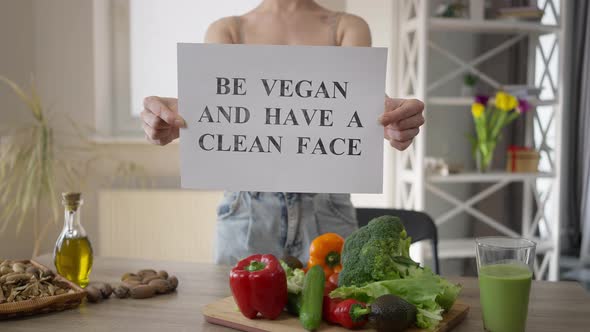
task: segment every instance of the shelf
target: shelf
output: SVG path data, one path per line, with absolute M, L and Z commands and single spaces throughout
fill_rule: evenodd
M 512 34 L 517 33 L 557 33 L 560 31 L 560 27 L 556 25 L 547 25 L 534 22 L 509 21 L 499 20 L 478 20 L 447 18 L 429 18 L 430 29 L 434 31 L 457 31 L 487 33 L 508 33 Z
M 396 178 L 405 185 L 395 186 L 396 203 L 400 208 L 425 210 L 433 215 L 439 224 L 463 222 L 462 215 L 467 213 L 469 224 L 484 224 L 502 234 L 518 235 L 521 230 L 515 232 L 498 221 L 502 217 L 495 213 L 479 211 L 477 204 L 485 204 L 484 200 L 512 184 L 522 187 L 524 195 L 517 200 L 523 211 L 520 221 L 529 235 L 547 231 L 552 235 L 538 243 L 539 260 L 535 271 L 538 276 L 554 281 L 558 278 L 560 257 L 552 252 L 553 248 L 559 248 L 559 217 L 556 212 L 562 193 L 560 186 L 545 186 L 546 182 L 554 184 L 561 181 L 563 165 L 559 153 L 563 148 L 561 140 L 557 139 L 563 134 L 563 101 L 557 94 L 548 101 L 546 95 L 536 92 L 541 88 L 555 88 L 561 91 L 560 78 L 565 72 L 567 61 L 563 61 L 572 50 L 563 47 L 562 40 L 566 31 L 563 16 L 566 0 L 543 9 L 550 15 L 555 14 L 557 24 L 544 24 L 539 21 L 524 21 L 504 19 L 474 20 L 466 18 L 431 17 L 428 5 L 411 9 L 402 15 L 397 47 L 404 53 L 396 61 L 396 67 L 404 69 L 405 78 L 399 82 L 399 91 L 410 91 L 415 97 L 422 98 L 430 111 L 455 112 L 471 116 L 470 107 L 474 100 L 472 96 L 460 97 L 461 75 L 470 72 L 496 90 L 503 89 L 519 96 L 524 96 L 533 109 L 522 119 L 526 125 L 525 141 L 538 143 L 542 154 L 547 153 L 554 168 L 541 168 L 549 172 L 511 173 L 501 166 L 489 173 L 477 173 L 475 169 L 466 169 L 460 173 L 443 176 L 425 171 L 425 153 L 439 147 L 430 145 L 444 139 L 458 129 L 454 122 L 433 124 L 441 131 L 436 136 L 422 135 L 418 136 L 416 145 L 400 158 Z M 531 44 L 529 51 L 522 59 L 526 80 L 517 86 L 508 86 L 490 72 L 484 71 L 481 65 L 514 48 L 519 43 Z M 444 239 L 439 242 L 441 258 L 475 257 L 475 243 L 473 238 L 459 238 L 467 234 L 453 234 L 459 239 Z M 472 44 L 487 35 L 507 37 L 479 50 Z M 480 186 L 468 195 L 461 195 L 453 190 L 473 183 Z M 428 249 L 414 252 L 420 260 L 431 253 Z M 454 93 L 443 93 L 439 88 L 451 88 L 459 84 Z M 546 84 L 539 85 L 537 72 L 543 75 Z M 439 211 L 439 200 L 450 208 Z M 458 49 L 462 41 L 466 49 Z M 474 37 L 466 41 L 465 36 Z M 428 132 L 428 123 L 424 126 Z
M 476 247 L 475 238 L 459 238 L 457 239 L 441 239 L 438 246 L 439 255 L 439 259 L 460 258 L 473 258 L 476 254 L 475 249 Z M 536 254 L 544 253 L 553 248 L 552 247 L 551 242 L 547 240 L 531 239 L 537 243 Z M 424 256 L 430 258 L 431 254 L 430 244 L 429 241 L 424 241 L 424 245 L 423 250 Z
M 555 174 L 546 172 L 532 173 L 519 173 L 505 172 L 497 171 L 499 172 L 479 173 L 477 172 L 452 174 L 444 176 L 442 175 L 427 175 L 427 181 L 433 183 L 473 183 L 496 182 L 507 180 L 511 182 L 523 181 L 532 179 L 545 178 L 553 178 Z
M 438 97 L 429 97 L 427 101 L 428 104 L 440 106 L 470 106 L 474 101 L 474 97 Z M 530 98 L 526 100 L 532 105 L 535 106 L 548 106 L 557 104 L 557 100 L 540 100 L 536 98 Z

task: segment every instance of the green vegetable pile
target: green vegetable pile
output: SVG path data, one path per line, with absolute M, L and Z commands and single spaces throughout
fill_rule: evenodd
M 288 297 L 287 304 L 286 308 L 288 312 L 294 315 L 298 316 L 300 312 L 302 304 L 302 295 L 304 283 L 305 275 L 305 271 L 301 269 L 297 268 L 292 268 L 284 261 L 280 259 L 280 263 L 285 272 L 287 279 L 287 285 Z
M 409 257 L 409 249 L 411 240 L 399 218 L 391 216 L 383 216 L 371 220 L 368 225 L 361 228 L 346 239 L 342 254 L 342 260 L 343 268 L 339 275 L 339 288 L 330 293 L 331 298 L 352 298 L 368 303 L 385 294 L 394 294 L 416 306 L 418 310 L 416 325 L 421 328 L 432 329 L 437 326 L 442 317 L 442 312 L 450 309 L 458 296 L 461 289 L 460 285 L 453 284 L 437 275 L 427 268 L 421 267 Z
M 302 292 L 304 281 L 305 275 L 305 271 L 301 269 L 297 268 L 292 268 L 287 265 L 283 260 L 279 260 L 280 263 L 286 274 L 287 280 L 287 288 L 289 293 L 298 294 Z
M 343 268 L 339 275 L 339 286 L 362 286 L 370 282 L 403 278 L 420 270 L 418 264 L 411 260 L 409 254 L 409 248 L 411 240 L 408 236 L 402 223 L 397 217 L 383 216 L 374 219 L 368 224 L 346 238 L 342 254 L 342 260 Z

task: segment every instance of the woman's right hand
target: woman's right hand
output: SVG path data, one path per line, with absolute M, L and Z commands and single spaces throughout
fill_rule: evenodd
M 151 96 L 144 99 L 144 109 L 141 113 L 142 124 L 147 140 L 153 144 L 160 145 L 165 145 L 171 142 L 175 139 L 179 137 L 179 128 L 186 128 L 186 121 L 178 114 L 178 100 L 175 98 L 170 98 Z

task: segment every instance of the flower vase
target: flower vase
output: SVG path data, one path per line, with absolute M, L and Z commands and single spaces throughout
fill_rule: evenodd
M 475 154 L 476 168 L 479 173 L 485 173 L 489 172 L 492 163 L 494 150 L 493 148 L 486 152 L 485 153 L 482 149 L 478 148 L 477 150 L 476 148 Z

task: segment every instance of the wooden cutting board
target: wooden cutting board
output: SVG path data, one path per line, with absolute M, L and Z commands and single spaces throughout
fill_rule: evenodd
M 257 319 L 251 320 L 245 317 L 239 312 L 235 303 L 233 297 L 228 297 L 205 306 L 202 310 L 202 312 L 207 322 L 247 332 L 301 332 L 305 331 L 301 326 L 298 318 L 292 316 L 285 313 L 275 320 Z M 469 310 L 468 306 L 458 301 L 454 305 L 449 312 L 443 315 L 444 318 L 438 326 L 433 332 L 446 332 L 450 331 L 456 326 L 462 322 L 467 315 Z M 344 328 L 332 325 L 323 322 L 319 331 L 332 332 L 338 332 L 351 331 Z M 425 330 L 415 328 L 407 330 L 407 332 L 428 332 Z M 363 331 L 370 331 L 368 328 Z

